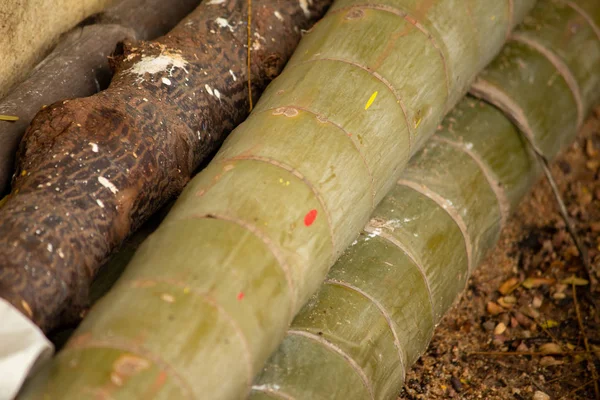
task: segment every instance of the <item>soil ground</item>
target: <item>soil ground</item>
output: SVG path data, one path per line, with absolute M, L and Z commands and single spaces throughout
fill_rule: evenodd
M 428 349 L 408 375 L 399 399 L 569 399 L 595 399 L 598 395 L 595 388 L 600 370 L 600 313 L 590 304 L 594 301 L 600 305 L 599 284 L 589 284 L 584 266 L 566 229 L 547 181 L 543 178 L 524 200 L 503 231 L 499 244 L 472 276 L 466 293 L 438 327 Z M 552 164 L 552 170 L 572 220 L 590 255 L 592 268 L 600 273 L 600 108 L 597 108 L 578 136 L 577 141 Z

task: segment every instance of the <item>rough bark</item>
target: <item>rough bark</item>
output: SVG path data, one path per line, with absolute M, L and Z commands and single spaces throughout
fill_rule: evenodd
M 13 123 L 0 122 L 0 197 L 8 188 L 13 169 L 18 144 L 34 116 L 44 106 L 62 100 L 91 95 L 105 88 L 109 84 L 112 73 L 108 58 L 115 49 L 118 43 L 126 40 L 147 40 L 165 34 L 198 5 L 200 0 L 122 0 L 115 5 L 98 14 L 91 17 L 81 26 L 75 28 L 61 38 L 56 48 L 37 66 L 26 80 L 18 85 L 4 98 L 0 100 L 0 114 L 17 116 L 19 120 Z
M 33 121 L 20 145 L 13 189 L 0 213 L 0 236 L 7 239 L 0 242 L 0 294 L 46 331 L 58 325 L 79 319 L 86 306 L 89 286 L 99 266 L 122 241 L 157 209 L 184 187 L 193 172 L 205 158 L 213 153 L 226 135 L 247 116 L 249 108 L 246 65 L 247 3 L 229 0 L 204 2 L 169 34 L 154 41 L 127 45 L 116 67 L 116 73 L 109 88 L 91 97 L 53 104 L 39 113 Z M 251 79 L 255 98 L 282 68 L 300 39 L 301 31 L 309 27 L 325 10 L 329 0 L 312 1 L 310 5 L 280 0 L 254 0 L 252 63 Z
M 157 396 L 180 397 L 239 398 L 247 394 L 256 375 L 285 332 L 295 313 L 318 287 L 338 255 L 349 245 L 405 166 L 409 155 L 417 151 L 485 63 L 499 51 L 513 25 L 534 2 L 441 0 L 429 2 L 405 0 L 358 1 L 342 0 L 335 2 L 330 12 L 305 36 L 281 76 L 270 85 L 251 116 L 228 139 L 210 165 L 192 180 L 157 231 L 141 246 L 116 286 L 92 309 L 64 351 L 49 370 L 53 379 L 41 377 L 32 393 L 53 393 L 69 374 L 69 390 L 60 392 L 67 399 L 82 390 L 100 391 L 109 388 L 113 396 L 146 390 L 162 373 L 164 378 Z M 131 356 L 143 367 L 116 387 L 108 380 L 113 371 L 120 380 L 120 365 Z M 69 362 L 76 360 L 78 376 L 67 373 Z
M 38 0 L 34 1 L 12 0 L 3 0 L 0 4 L 0 55 L 0 98 L 4 96 L 13 86 L 24 78 L 29 72 L 47 53 L 57 41 L 59 36 L 73 27 L 87 17 L 102 10 L 106 6 L 111 4 L 114 0 Z

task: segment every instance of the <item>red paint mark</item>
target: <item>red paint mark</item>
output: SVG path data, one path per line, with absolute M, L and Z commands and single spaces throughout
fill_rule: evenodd
M 240 301 L 244 298 L 245 295 L 244 292 L 239 292 L 237 296 L 237 300 Z
M 312 209 L 305 215 L 304 219 L 304 223 L 307 227 L 312 225 L 314 222 L 317 216 L 317 211 L 316 209 Z

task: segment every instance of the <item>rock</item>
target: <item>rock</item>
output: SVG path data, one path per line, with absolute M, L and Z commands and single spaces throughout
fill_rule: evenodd
M 554 357 L 549 356 L 545 356 L 540 359 L 540 364 L 542 367 L 546 367 L 553 366 L 561 365 L 565 362 L 555 359 Z
M 521 352 L 528 352 L 529 350 L 528 346 L 523 342 L 521 342 L 517 348 L 516 351 Z
M 463 390 L 463 386 L 460 380 L 454 376 L 452 376 L 450 380 L 450 382 L 455 391 L 459 393 Z
M 532 399 L 533 400 L 550 400 L 550 396 L 547 394 L 541 391 L 536 391 L 533 396 Z
M 555 354 L 559 354 L 563 352 L 562 348 L 557 344 L 555 343 L 546 343 L 539 346 L 539 350 L 541 353 L 545 353 L 547 354 L 551 353 Z
M 530 328 L 533 322 L 533 321 L 520 312 L 516 312 L 514 315 L 514 317 L 519 324 L 525 328 Z
M 487 303 L 486 309 L 488 313 L 494 316 L 498 315 L 504 312 L 506 310 L 496 303 L 491 301 Z
M 496 335 L 500 335 L 506 331 L 507 327 L 504 323 L 500 322 L 495 328 L 494 330 L 494 334 Z
M 489 320 L 483 323 L 483 327 L 486 331 L 490 331 L 494 330 L 495 326 L 495 325 L 494 321 Z

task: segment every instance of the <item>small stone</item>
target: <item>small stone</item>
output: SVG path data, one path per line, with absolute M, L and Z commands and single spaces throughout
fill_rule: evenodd
M 542 297 L 534 296 L 533 300 L 532 301 L 532 307 L 536 309 L 539 309 L 543 303 L 543 299 Z
M 488 302 L 486 308 L 487 312 L 492 315 L 495 316 L 505 312 L 505 309 L 501 307 L 501 306 L 494 302 Z
M 556 292 L 558 293 L 554 293 L 552 297 L 556 300 L 562 300 L 566 298 L 566 294 L 561 292 Z
M 517 300 L 515 296 L 509 295 L 510 296 L 505 296 L 503 299 L 505 303 L 510 304 L 516 304 L 517 302 Z
M 483 323 L 483 328 L 487 331 L 493 331 L 495 327 L 495 325 L 494 321 L 489 320 Z
M 492 342 L 495 346 L 499 347 L 503 346 L 507 339 L 505 336 L 501 335 L 494 335 Z M 507 351 L 505 350 L 503 350 L 503 351 Z M 502 347 L 501 349 L 502 351 Z
M 521 309 L 520 311 L 525 315 L 531 318 L 535 319 L 539 317 L 540 315 L 539 311 L 531 307 L 527 306 L 522 308 Z
M 542 357 L 540 361 L 540 365 L 543 367 L 547 367 L 552 366 L 561 365 L 565 362 L 556 359 L 556 358 L 549 356 L 544 356 L 546 357 Z
M 453 376 L 452 376 L 450 380 L 450 382 L 455 391 L 459 393 L 463 390 L 463 386 L 459 379 Z
M 558 344 L 554 343 L 546 343 L 539 346 L 539 350 L 541 353 L 550 354 L 558 354 L 562 353 L 562 349 Z
M 598 155 L 598 150 L 596 150 L 593 142 L 592 139 L 587 139 L 586 144 L 586 154 L 591 158 L 596 157 L 594 156 Z
M 527 328 L 531 327 L 532 323 L 531 319 L 530 319 L 523 314 L 519 312 L 516 312 L 514 317 L 518 322 L 519 324 L 525 328 Z
M 563 292 L 567 289 L 568 285 L 568 284 L 563 283 L 559 283 L 554 286 L 554 288 L 556 291 L 557 292 Z
M 558 163 L 559 168 L 561 169 L 564 174 L 569 174 L 571 171 L 571 167 L 569 163 L 563 160 L 559 160 Z
M 518 327 L 519 325 L 519 323 L 515 317 L 511 317 L 510 324 L 511 327 L 514 328 Z
M 533 400 L 550 400 L 550 396 L 547 394 L 541 391 L 536 391 L 533 396 L 532 399 Z
M 517 348 L 516 351 L 519 352 L 528 352 L 529 350 L 528 346 L 523 342 L 521 342 Z
M 500 335 L 506 331 L 507 327 L 504 323 L 500 322 L 494 329 L 494 334 L 496 335 Z

